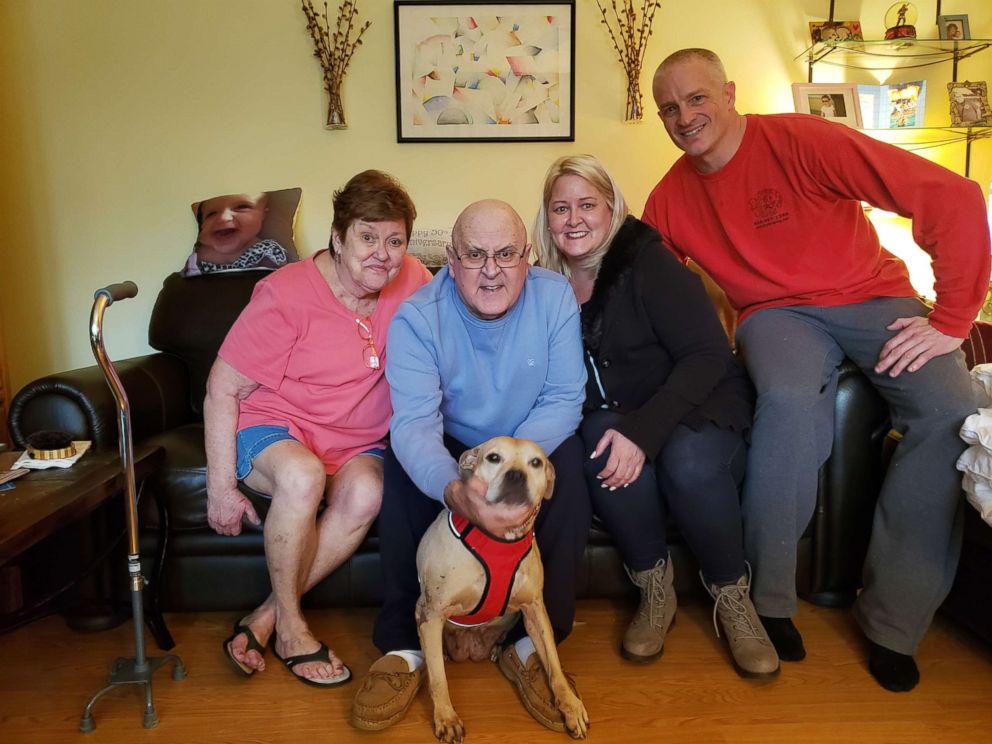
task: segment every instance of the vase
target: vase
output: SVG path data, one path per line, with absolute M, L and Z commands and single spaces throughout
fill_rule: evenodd
M 640 88 L 639 79 L 639 75 L 634 75 L 628 78 L 626 92 L 626 103 L 625 108 L 624 121 L 628 123 L 641 122 L 643 119 L 643 101 Z
M 328 90 L 328 110 L 325 128 L 330 129 L 346 129 L 347 125 L 343 108 L 343 102 L 340 91 L 336 91 Z

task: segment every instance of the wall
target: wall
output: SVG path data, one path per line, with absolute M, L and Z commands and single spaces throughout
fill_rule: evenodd
M 623 75 L 592 0 L 577 0 L 575 143 L 467 144 L 397 144 L 395 140 L 392 5 L 388 0 L 359 0 L 360 12 L 374 24 L 354 59 L 343 89 L 350 129 L 326 132 L 320 74 L 297 0 L 4 0 L 0 7 L 0 185 L 4 252 L 0 267 L 0 318 L 13 390 L 39 375 L 91 364 L 86 322 L 94 288 L 129 278 L 142 288 L 139 297 L 109 311 L 105 334 L 112 359 L 145 353 L 147 320 L 162 278 L 181 265 L 196 232 L 188 203 L 218 193 L 301 186 L 304 194 L 297 234 L 302 255 L 310 255 L 327 240 L 330 193 L 357 171 L 373 166 L 392 172 L 406 184 L 419 208 L 419 227 L 447 227 L 468 201 L 489 196 L 506 198 L 531 222 L 545 168 L 557 156 L 572 152 L 595 152 L 614 170 L 636 214 L 654 183 L 678 156 L 653 114 L 639 124 L 623 124 Z M 658 13 L 643 80 L 647 95 L 654 66 L 665 54 L 684 46 L 707 46 L 720 52 L 737 84 L 739 109 L 764 112 L 792 110 L 789 82 L 806 80 L 805 62 L 793 59 L 807 45 L 807 21 L 825 19 L 829 0 L 767 2 L 763 0 L 664 0 Z M 836 16 L 862 19 L 867 36 L 880 37 L 888 0 L 839 1 Z M 944 13 L 970 12 L 972 37 L 992 36 L 992 4 L 945 0 Z M 975 143 L 973 174 L 986 188 L 992 175 L 992 142 Z M 931 105 L 940 109 L 949 66 L 932 69 Z M 963 64 L 961 75 L 989 79 L 989 55 Z M 931 3 L 921 1 L 920 36 L 936 36 Z M 963 147 L 927 152 L 958 169 L 963 161 Z

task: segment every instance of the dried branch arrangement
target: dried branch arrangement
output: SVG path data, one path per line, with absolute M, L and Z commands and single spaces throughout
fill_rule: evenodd
M 323 73 L 324 88 L 329 96 L 327 127 L 332 128 L 346 128 L 341 94 L 341 87 L 349 64 L 356 50 L 362 43 L 362 37 L 372 22 L 359 23 L 358 18 L 357 0 L 344 0 L 339 7 L 336 22 L 332 27 L 329 19 L 327 2 L 324 2 L 323 13 L 318 14 L 311 0 L 303 0 L 302 9 L 307 19 L 307 29 L 314 43 L 314 56 L 319 60 Z
M 653 19 L 662 0 L 641 0 L 640 10 L 635 9 L 634 0 L 610 0 L 611 15 L 599 0 L 595 0 L 602 17 L 601 23 L 606 27 L 616 52 L 619 61 L 624 68 L 627 79 L 627 101 L 625 119 L 629 121 L 640 120 L 643 115 L 643 104 L 639 81 L 643 63 L 652 29 Z

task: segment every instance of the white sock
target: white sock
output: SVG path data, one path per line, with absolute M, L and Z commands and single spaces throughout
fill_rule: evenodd
M 522 664 L 526 665 L 528 659 L 535 650 L 533 642 L 529 636 L 525 636 L 514 644 L 515 651 Z
M 400 650 L 398 651 L 390 651 L 386 655 L 395 655 L 404 659 L 407 663 L 410 672 L 414 672 L 425 664 L 423 651 L 414 650 Z

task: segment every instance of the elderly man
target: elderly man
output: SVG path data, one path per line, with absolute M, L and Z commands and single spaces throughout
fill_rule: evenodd
M 365 730 L 380 730 L 402 719 L 426 674 L 414 614 L 419 591 L 415 556 L 421 536 L 445 507 L 489 533 L 499 535 L 527 520 L 528 506 L 486 505 L 480 479 L 460 480 L 456 459 L 467 449 L 499 434 L 534 439 L 548 454 L 557 474 L 553 498 L 541 508 L 535 529 L 545 571 L 544 599 L 558 644 L 570 633 L 574 614 L 576 573 L 590 525 L 591 509 L 583 478 L 581 445 L 574 431 L 580 419 L 586 375 L 582 363 L 578 308 L 568 283 L 558 274 L 529 266 L 525 226 L 515 211 L 503 202 L 488 200 L 472 204 L 460 214 L 453 229 L 447 267 L 402 305 L 388 331 L 391 354 L 387 370 L 392 396 L 391 450 L 386 454 L 384 497 L 379 520 L 380 550 L 384 569 L 385 603 L 375 623 L 373 640 L 384 655 L 375 663 L 353 702 L 352 725 Z M 520 623 L 507 636 L 498 664 L 536 720 L 555 730 L 565 730 L 534 647 Z
M 920 678 L 913 656 L 953 579 L 960 546 L 960 479 L 953 465 L 964 446 L 956 432 L 975 405 L 960 346 L 988 288 L 990 246 L 979 186 L 921 158 L 837 124 L 810 115 L 740 115 L 735 109 L 735 90 L 717 56 L 706 49 L 685 49 L 672 54 L 659 66 L 652 86 L 660 117 L 672 141 L 685 153 L 656 187 L 645 206 L 644 220 L 656 227 L 678 256 L 693 258 L 721 285 L 741 314 L 737 342 L 759 394 L 743 497 L 745 550 L 755 568 L 752 598 L 781 659 L 797 661 L 806 655 L 802 639 L 791 620 L 796 611 L 795 575 L 797 542 L 815 506 L 818 468 L 830 453 L 838 363 L 846 356 L 855 362 L 889 404 L 894 428 L 902 434 L 878 501 L 856 616 L 868 640 L 869 670 L 885 689 L 911 690 Z M 861 207 L 861 201 L 913 218 L 914 240 L 933 257 L 938 300 L 931 311 L 916 296 L 903 263 L 884 249 Z

